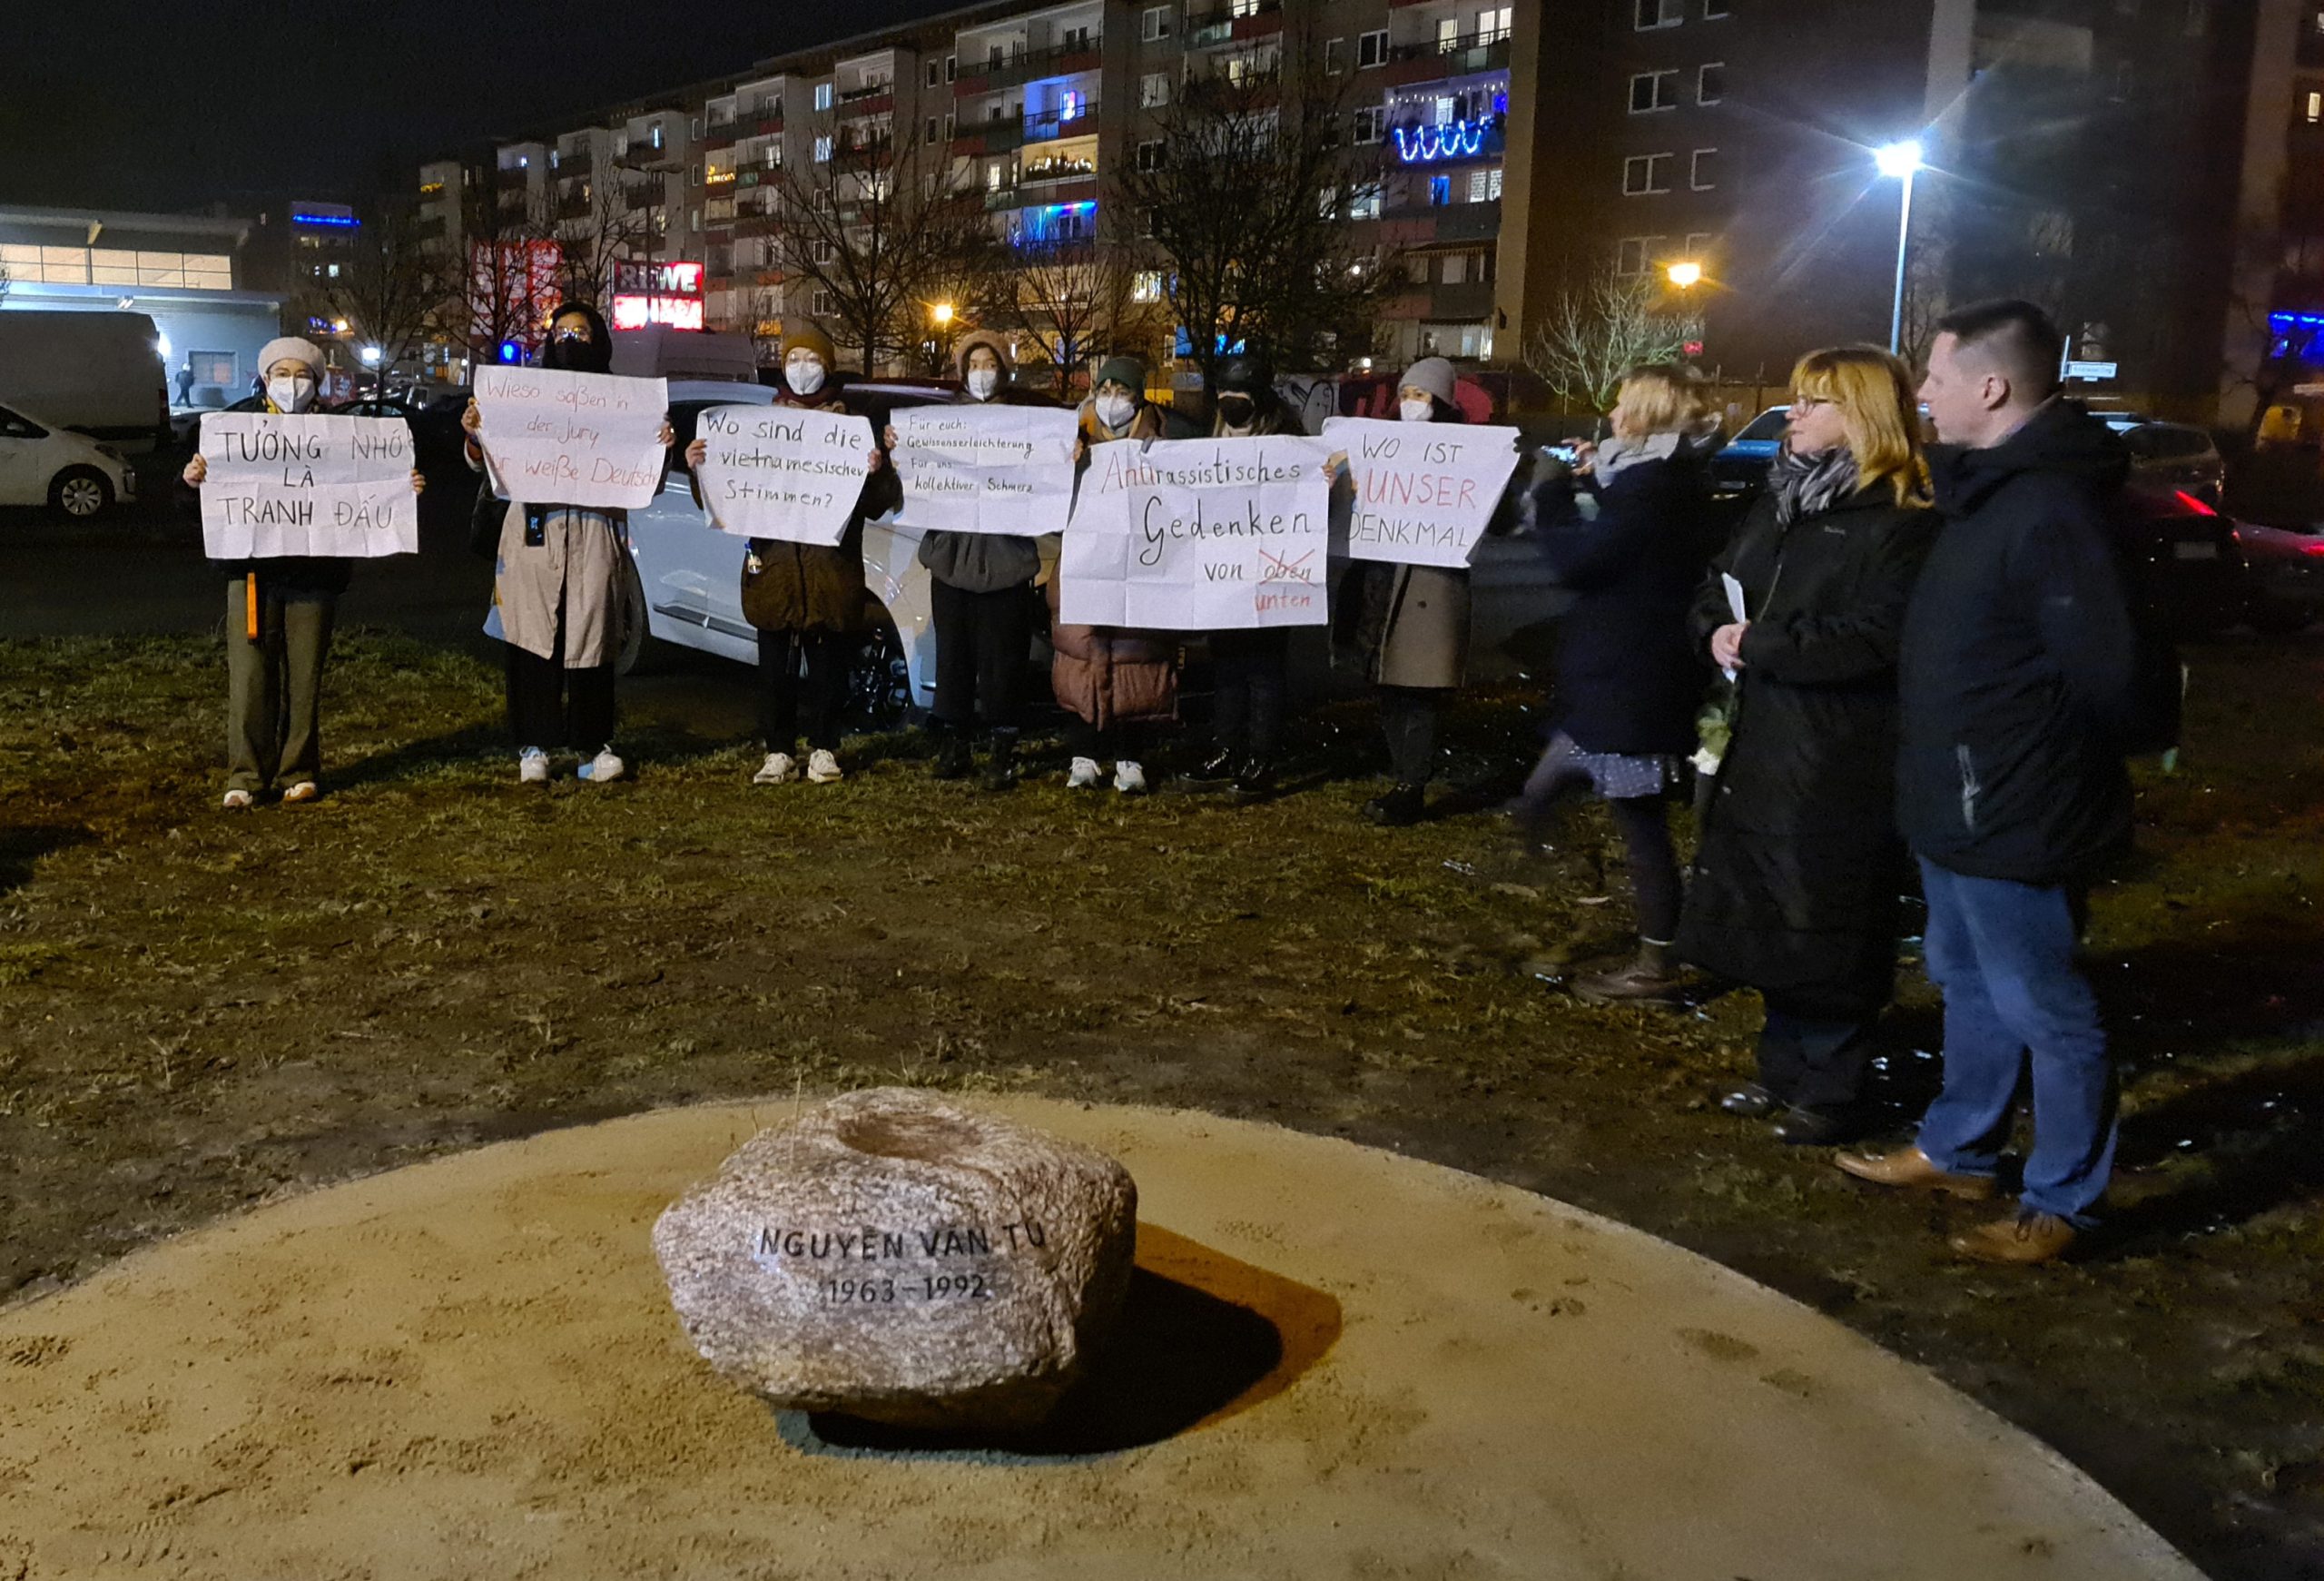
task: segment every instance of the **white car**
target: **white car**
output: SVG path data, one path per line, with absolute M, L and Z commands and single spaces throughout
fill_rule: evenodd
M 625 645 L 616 666 L 625 674 L 638 664 L 651 638 L 754 665 L 757 633 L 741 612 L 741 579 L 748 539 L 714 529 L 695 503 L 682 458 L 704 408 L 724 404 L 772 404 L 774 391 L 755 384 L 674 380 L 668 385 L 675 460 L 654 503 L 629 515 L 630 566 Z M 881 725 L 894 725 L 933 706 L 937 644 L 931 621 L 930 574 L 918 561 L 921 529 L 884 516 L 867 520 L 862 536 L 867 588 L 887 615 L 865 637 L 851 687 L 851 711 Z M 1471 679 L 1486 681 L 1535 670 L 1547 655 L 1549 622 L 1570 604 L 1573 595 L 1555 587 L 1536 545 L 1523 537 L 1495 537 L 1481 541 L 1472 558 Z M 921 381 L 883 380 L 860 386 L 860 406 L 880 425 L 894 409 L 946 399 L 945 387 Z M 1329 671 L 1327 629 L 1302 628 L 1292 665 L 1299 689 L 1319 691 L 1347 681 Z
M 76 519 L 92 519 L 116 503 L 135 499 L 135 475 L 120 451 L 87 437 L 9 408 L 0 407 L 0 506 L 45 506 Z

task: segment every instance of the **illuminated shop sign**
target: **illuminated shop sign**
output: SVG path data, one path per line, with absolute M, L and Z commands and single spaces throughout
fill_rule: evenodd
M 655 323 L 691 331 L 704 330 L 703 263 L 687 262 L 625 262 L 615 264 L 611 319 L 614 330 L 638 330 Z

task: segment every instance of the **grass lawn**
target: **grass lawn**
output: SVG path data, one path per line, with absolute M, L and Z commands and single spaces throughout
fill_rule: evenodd
M 2128 1071 L 2125 1146 L 2112 1227 L 2073 1265 L 2014 1274 L 1949 1263 L 1940 1232 L 1974 1210 L 1878 1198 L 1710 1106 L 1718 1083 L 1746 1072 L 1757 1004 L 1739 994 L 1688 1012 L 1584 1007 L 1538 973 L 1620 944 L 1620 863 L 1594 811 L 1558 863 L 1523 860 L 1482 810 L 1384 833 L 1356 816 L 1375 749 L 1363 708 L 1342 704 L 1308 722 L 1308 775 L 1265 806 L 1065 793 L 1056 772 L 1006 796 L 930 780 L 915 739 L 865 738 L 843 786 L 751 788 L 756 749 L 661 727 L 624 734 L 633 782 L 520 788 L 500 739 L 498 672 L 468 655 L 362 630 L 344 635 L 331 668 L 322 802 L 220 814 L 222 671 L 215 645 L 182 638 L 0 644 L 0 1299 L 37 1294 L 151 1240 L 280 1192 L 547 1127 L 697 1098 L 897 1082 L 1200 1107 L 1400 1149 L 1605 1210 L 1760 1277 L 1921 1362 L 2061 1448 L 2221 1577 L 2312 1577 L 2324 1565 L 2324 993 L 2316 901 L 2324 874 L 2324 649 L 2297 641 L 2222 643 L 2199 651 L 2184 766 L 2142 777 L 2142 856 L 2096 899 L 2093 950 Z M 1935 1080 L 1935 999 L 1909 967 L 1879 1073 L 1889 1112 L 1907 1117 Z M 1458 773 L 1481 786 L 1521 770 L 1531 716 L 1511 694 L 1464 706 L 1454 732 Z

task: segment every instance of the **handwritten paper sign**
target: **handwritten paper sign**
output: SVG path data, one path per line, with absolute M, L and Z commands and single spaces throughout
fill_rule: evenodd
M 862 417 L 801 408 L 734 405 L 704 410 L 696 431 L 708 449 L 697 479 L 714 525 L 730 534 L 831 547 L 838 546 L 863 489 L 874 448 L 870 422 Z
M 201 450 L 208 468 L 201 493 L 205 553 L 214 559 L 315 556 L 365 558 L 418 552 L 412 437 L 403 420 L 300 414 L 212 412 L 201 424 Z
M 1317 438 L 1279 437 L 1107 443 L 1094 448 L 1060 557 L 1061 618 L 1068 623 L 1156 629 L 1202 630 L 1321 624 L 1326 619 L 1329 479 L 1325 463 L 1334 447 Z
M 904 495 L 900 522 L 927 529 L 1034 536 L 1060 529 L 1070 508 L 1074 477 L 1073 448 L 1078 417 L 1074 410 L 992 404 L 915 408 L 894 414 L 895 459 Z
M 1408 424 L 1384 420 L 1334 416 L 1324 424 L 1324 433 L 1346 453 L 1354 498 L 1346 522 L 1344 552 L 1353 558 L 1453 568 L 1466 566 L 1517 466 L 1517 429 L 1448 424 Z
M 478 371 L 474 393 L 482 419 L 481 441 L 497 479 L 514 503 L 635 509 L 650 504 L 660 489 L 665 452 L 659 436 L 667 410 L 666 380 L 553 370 L 491 366 Z

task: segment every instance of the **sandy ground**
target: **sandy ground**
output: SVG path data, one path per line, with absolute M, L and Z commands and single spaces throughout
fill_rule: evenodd
M 683 1342 L 646 1242 L 653 1216 L 784 1105 L 704 1105 L 550 1133 L 298 1197 L 138 1253 L 83 1285 L 0 1317 L 0 1574 L 13 1577 L 862 1576 L 1379 1576 L 2161 1578 L 2197 1574 L 2081 1473 L 1997 1418 L 1814 1311 L 1679 1248 L 1541 1197 L 1344 1141 L 1190 1113 L 1008 1099 L 998 1108 L 1115 1152 L 1139 1181 L 1149 1293 L 1175 1284 L 1266 1319 L 1281 1336 L 1272 1368 L 1161 1441 L 1079 1458 L 848 1452 L 716 1380 Z

